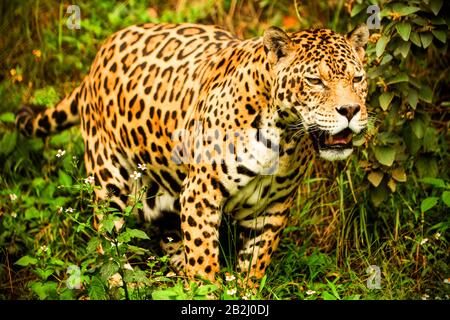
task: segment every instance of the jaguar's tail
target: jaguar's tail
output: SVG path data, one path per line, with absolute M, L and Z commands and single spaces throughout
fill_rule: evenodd
M 24 106 L 16 113 L 16 126 L 21 133 L 26 136 L 34 136 L 43 137 L 65 129 L 79 123 L 80 119 L 80 110 L 81 106 L 79 105 L 81 90 L 81 86 L 76 88 L 73 92 L 61 101 L 53 108 L 34 107 Z

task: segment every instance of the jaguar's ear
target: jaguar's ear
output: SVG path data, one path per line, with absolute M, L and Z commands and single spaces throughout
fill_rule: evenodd
M 268 58 L 269 64 L 275 64 L 281 59 L 289 55 L 292 50 L 292 44 L 291 40 L 287 34 L 281 29 L 277 27 L 273 26 L 264 31 L 263 42 L 264 48 Z
M 365 45 L 367 44 L 369 37 L 369 31 L 368 27 L 364 24 L 360 24 L 352 31 L 347 34 L 347 39 L 350 43 L 355 49 L 358 55 L 362 62 L 364 60 L 365 52 Z

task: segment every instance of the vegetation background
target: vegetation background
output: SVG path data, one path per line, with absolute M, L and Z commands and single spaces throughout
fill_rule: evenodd
M 449 2 L 440 0 L 383 1 L 367 0 L 326 0 L 304 1 L 183 0 L 113 1 L 1 0 L 0 8 L 0 299 L 182 299 L 214 297 L 228 299 L 449 299 L 450 289 L 449 245 L 450 209 L 449 151 L 450 61 L 448 50 L 450 17 Z M 311 165 L 309 178 L 303 181 L 297 203 L 272 264 L 256 292 L 237 283 L 239 275 L 232 273 L 229 258 L 224 265 L 224 283 L 220 289 L 212 285 L 187 284 L 170 270 L 166 257 L 160 255 L 144 227 L 134 225 L 132 218 L 124 220 L 106 205 L 95 207 L 106 215 L 105 225 L 97 231 L 92 228 L 92 186 L 87 182 L 82 159 L 83 145 L 77 127 L 47 139 L 24 139 L 14 130 L 14 113 L 24 102 L 52 106 L 73 89 L 87 72 L 99 46 L 108 35 L 128 25 L 145 22 L 195 22 L 221 25 L 243 38 L 258 36 L 270 25 L 277 25 L 289 31 L 321 26 L 345 33 L 361 22 L 373 23 L 367 51 L 367 69 L 370 86 L 368 102 L 371 118 L 370 127 L 362 148 L 346 162 L 329 164 L 318 162 Z M 81 12 L 81 29 L 67 28 L 73 17 L 67 10 L 72 3 L 78 5 Z M 372 5 L 378 5 L 380 22 L 377 28 Z M 141 196 L 138 190 L 132 195 L 138 207 Z M 224 257 L 232 257 L 233 252 L 227 252 Z

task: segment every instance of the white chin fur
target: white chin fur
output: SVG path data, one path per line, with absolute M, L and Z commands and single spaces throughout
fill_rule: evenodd
M 353 150 L 353 149 L 349 148 L 351 149 L 337 150 L 320 150 L 319 153 L 320 157 L 324 159 L 329 161 L 342 160 L 346 159 L 348 157 L 352 154 Z

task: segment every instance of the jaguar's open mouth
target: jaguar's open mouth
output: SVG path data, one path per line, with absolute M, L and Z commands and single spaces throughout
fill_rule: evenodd
M 326 131 L 320 130 L 312 131 L 311 135 L 315 143 L 317 149 L 322 150 L 330 150 L 330 149 L 334 150 L 351 149 L 352 147 L 353 131 L 347 128 L 334 135 L 333 135 Z

